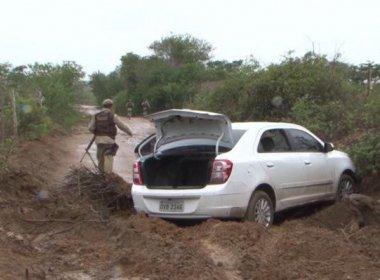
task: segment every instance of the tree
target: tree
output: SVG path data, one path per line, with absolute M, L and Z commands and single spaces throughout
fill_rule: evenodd
M 121 61 L 120 74 L 123 81 L 124 87 L 126 89 L 129 91 L 133 91 L 136 89 L 138 81 L 138 69 L 140 64 L 141 66 L 141 60 L 140 56 L 137 55 L 132 53 L 127 53 L 127 54 L 121 57 Z
M 91 75 L 91 78 L 90 85 L 95 96 L 98 104 L 102 104 L 101 103 L 105 98 L 113 97 L 108 94 L 107 87 L 107 81 L 108 79 L 106 75 L 100 72 L 96 72 Z
M 155 41 L 148 47 L 153 51 L 156 56 L 164 59 L 169 62 L 170 65 L 174 67 L 179 67 L 186 63 L 203 62 L 208 61 L 211 57 L 210 53 L 212 50 L 212 46 L 207 42 L 203 40 L 195 38 L 190 35 L 186 34 L 187 35 L 173 35 L 165 37 L 158 41 Z

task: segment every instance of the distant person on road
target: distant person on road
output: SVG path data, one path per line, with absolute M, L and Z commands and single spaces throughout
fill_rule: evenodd
M 112 173 L 113 169 L 113 160 L 115 156 L 119 146 L 116 144 L 115 140 L 117 133 L 117 128 L 118 128 L 126 133 L 130 136 L 133 136 L 131 129 L 127 125 L 123 123 L 120 119 L 112 110 L 113 105 L 113 101 L 109 99 L 103 100 L 103 109 L 99 112 L 92 116 L 91 121 L 89 125 L 89 131 L 95 135 L 95 142 L 97 145 L 97 152 L 98 166 L 100 170 L 105 173 Z
M 134 104 L 130 98 L 129 100 L 126 104 L 127 114 L 128 119 L 131 119 L 134 106 Z
M 42 91 L 41 90 L 37 90 L 36 92 L 36 96 L 37 102 L 42 109 L 45 100 L 45 96 L 44 98 Z
M 147 99 L 145 99 L 141 104 L 143 111 L 143 116 L 149 115 L 148 114 L 148 110 L 149 110 L 151 106 Z

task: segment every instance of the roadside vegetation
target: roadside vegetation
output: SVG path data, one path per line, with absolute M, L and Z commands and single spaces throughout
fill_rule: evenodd
M 349 152 L 355 161 L 362 176 L 377 174 L 379 168 L 380 144 L 380 65 L 373 63 L 353 65 L 341 61 L 338 55 L 331 59 L 311 51 L 299 57 L 289 51 L 280 62 L 264 66 L 252 57 L 246 60 L 220 61 L 212 59 L 213 46 L 207 42 L 189 35 L 171 35 L 150 43 L 151 55 L 143 56 L 129 52 L 121 57 L 120 64 L 109 74 L 99 72 L 93 73 L 88 84 L 83 81 L 84 73 L 81 67 L 74 62 L 65 62 L 59 65 L 47 64 L 38 64 L 23 66 L 14 66 L 4 63 L 0 65 L 0 129 L 1 155 L 5 158 L 13 150 L 15 139 L 37 139 L 46 134 L 56 127 L 68 128 L 76 122 L 79 116 L 75 108 L 76 104 L 100 102 L 106 98 L 114 99 L 117 113 L 123 115 L 127 113 L 125 105 L 130 98 L 134 103 L 134 114 L 141 114 L 142 109 L 140 105 L 145 98 L 149 100 L 152 111 L 183 107 L 220 112 L 226 114 L 234 121 L 284 121 L 295 122 L 307 127 L 325 140 L 335 142 L 339 148 Z
M 36 64 L 24 66 L 15 66 L 5 63 L 0 65 L 0 149 L 1 169 L 5 168 L 7 159 L 15 148 L 16 144 L 19 140 L 34 140 L 39 138 L 56 128 L 69 128 L 79 119 L 79 115 L 75 108 L 75 104 L 88 98 L 91 94 L 83 81 L 84 73 L 79 65 L 72 62 L 65 62 L 59 65 L 47 64 Z
M 97 72 L 92 74 L 90 83 L 99 104 L 105 98 L 113 98 L 116 102 L 116 111 L 121 114 L 126 114 L 125 104 L 129 98 L 135 103 L 134 114 L 141 114 L 141 101 L 146 98 L 151 102 L 152 112 L 177 107 L 185 107 L 225 113 L 234 121 L 285 121 L 294 122 L 306 126 L 326 141 L 333 141 L 339 148 L 349 152 L 356 162 L 362 177 L 378 172 L 380 153 L 379 145 L 380 103 L 380 65 L 372 63 L 353 65 L 341 61 L 338 54 L 332 59 L 328 59 L 325 55 L 309 52 L 297 57 L 289 51 L 280 62 L 265 66 L 261 65 L 254 58 L 229 62 L 213 60 L 211 55 L 213 47 L 207 42 L 188 35 L 172 35 L 152 43 L 149 47 L 153 54 L 143 57 L 133 53 L 128 53 L 121 57 L 121 63 L 109 74 Z

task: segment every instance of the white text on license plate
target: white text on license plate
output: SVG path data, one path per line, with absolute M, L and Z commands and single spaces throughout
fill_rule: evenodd
M 182 200 L 174 199 L 176 200 L 171 200 L 167 199 L 169 200 L 160 200 L 159 207 L 159 211 L 162 212 L 183 212 L 184 210 L 184 201 Z

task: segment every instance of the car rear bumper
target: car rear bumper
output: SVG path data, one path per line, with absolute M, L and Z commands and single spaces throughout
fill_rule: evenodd
M 146 186 L 134 185 L 132 187 L 132 194 L 135 210 L 138 212 L 142 212 L 152 216 L 171 219 L 198 219 L 213 218 L 240 218 L 244 216 L 247 207 L 245 198 L 248 194 L 238 193 L 225 193 L 225 185 L 211 185 L 201 189 L 172 190 L 156 189 L 148 189 Z M 169 200 L 183 201 L 183 212 L 168 212 L 160 211 L 160 200 Z

